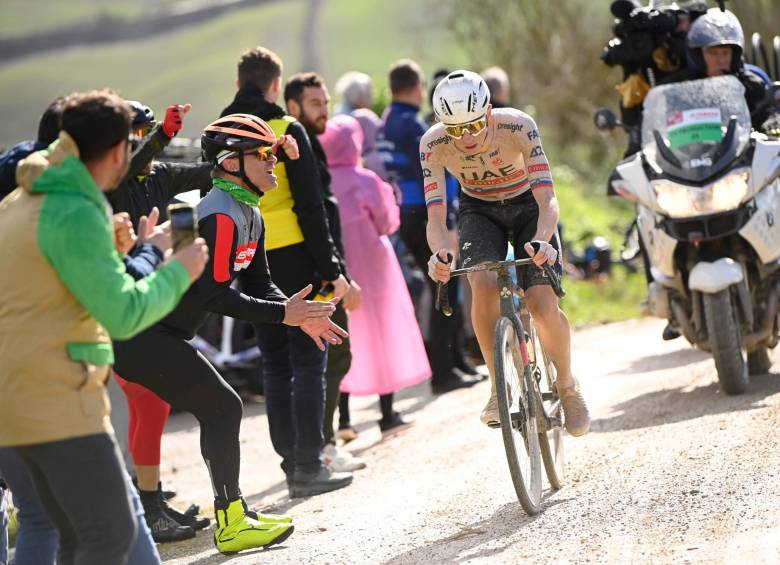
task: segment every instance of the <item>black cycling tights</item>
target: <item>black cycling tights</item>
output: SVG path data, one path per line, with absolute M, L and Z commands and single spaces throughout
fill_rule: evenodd
M 209 471 L 217 501 L 224 503 L 235 500 L 240 496 L 239 481 L 240 457 L 239 433 L 242 415 L 242 403 L 239 397 L 204 357 L 184 339 L 163 326 L 156 325 L 127 342 L 115 342 L 115 370 L 122 378 L 141 385 L 149 389 L 176 409 L 192 413 L 199 420 L 201 432 L 201 452 Z

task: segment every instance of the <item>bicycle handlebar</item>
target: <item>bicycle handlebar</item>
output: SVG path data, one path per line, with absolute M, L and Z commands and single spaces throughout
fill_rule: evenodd
M 469 273 L 488 270 L 491 271 L 498 271 L 503 268 L 522 266 L 534 264 L 532 258 L 524 258 L 515 260 L 487 262 L 476 266 L 458 269 L 451 271 L 451 276 L 460 276 Z M 435 308 L 447 316 L 451 316 L 453 311 L 449 303 L 449 299 L 447 291 L 448 283 L 443 283 L 439 282 L 437 287 Z M 566 297 L 566 293 L 561 284 L 560 278 L 551 265 L 544 263 L 541 267 L 550 281 L 551 286 L 556 295 L 560 298 Z M 451 261 L 453 257 L 449 256 L 447 262 Z

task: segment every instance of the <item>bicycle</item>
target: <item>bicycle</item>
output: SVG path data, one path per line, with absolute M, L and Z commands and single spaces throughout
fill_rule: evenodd
M 510 268 L 533 264 L 532 258 L 488 262 L 451 271 L 451 277 L 481 271 L 497 272 L 500 303 L 500 316 L 496 325 L 494 337 L 494 372 L 499 410 L 499 420 L 509 468 L 515 490 L 522 507 L 530 516 L 540 512 L 542 493 L 541 462 L 543 462 L 550 486 L 555 490 L 562 488 L 564 472 L 564 461 L 561 405 L 555 385 L 555 368 L 543 348 L 528 310 L 524 293 L 511 279 Z M 446 315 L 451 315 L 452 311 L 447 298 L 446 283 L 439 283 L 437 288 L 436 307 Z M 557 274 L 549 264 L 543 264 L 544 270 L 556 295 L 562 298 L 565 294 Z M 519 296 L 519 315 L 513 298 Z

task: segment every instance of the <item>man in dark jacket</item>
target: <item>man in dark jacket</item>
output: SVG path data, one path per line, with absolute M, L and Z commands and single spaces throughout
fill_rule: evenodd
M 221 114 L 245 113 L 258 116 L 270 125 L 277 137 L 289 134 L 297 143 L 300 155 L 297 161 L 283 160 L 273 169 L 279 186 L 262 198 L 260 208 L 267 228 L 265 245 L 269 269 L 274 283 L 288 296 L 311 283 L 315 289 L 331 287 L 335 297 L 343 298 L 349 290 L 349 284 L 341 270 L 338 252 L 331 234 L 324 205 L 324 195 L 318 167 L 305 128 L 275 103 L 282 89 L 282 61 L 276 54 L 261 47 L 245 51 L 238 64 L 238 91 L 233 101 Z M 322 462 L 324 386 L 327 353 L 320 351 L 300 329 L 259 323 L 256 327 L 263 360 L 264 386 L 271 439 L 275 449 L 283 460 L 281 466 L 286 475 L 291 497 L 316 495 L 347 486 L 353 477 L 333 474 Z
M 37 140 L 29 140 L 18 143 L 0 156 L 0 200 L 19 186 L 16 180 L 16 166 L 23 159 L 34 152 L 46 148 L 57 139 L 60 129 L 60 119 L 64 97 L 58 97 L 50 103 L 39 121 Z
M 117 189 L 107 196 L 115 212 L 129 212 L 134 229 L 138 231 L 138 222 L 141 217 L 149 214 L 155 206 L 160 210 L 160 222 L 167 220 L 167 205 L 170 200 L 180 193 L 192 190 L 208 191 L 211 187 L 211 165 L 207 163 L 175 163 L 154 161 L 155 157 L 161 153 L 181 128 L 183 118 L 191 105 L 172 105 L 167 108 L 164 121 L 156 127 L 154 113 L 150 108 L 137 101 L 127 102 L 134 111 L 133 130 L 136 135 L 143 138 L 138 147 L 134 150 L 127 175 Z
M 348 324 L 347 311 L 359 306 L 361 290 L 358 284 L 348 276 L 344 259 L 345 255 L 341 234 L 341 227 L 337 201 L 330 188 L 331 178 L 326 155 L 318 137 L 326 128 L 330 98 L 323 78 L 315 72 L 294 74 L 287 82 L 284 91 L 284 97 L 288 112 L 304 126 L 309 137 L 321 180 L 327 217 L 339 258 L 340 267 L 350 283 L 350 288 L 333 316 L 334 322 L 346 329 Z M 364 468 L 366 463 L 336 446 L 333 424 L 334 414 L 340 398 L 340 384 L 350 368 L 352 360 L 349 339 L 345 338 L 342 344 L 329 346 L 326 373 L 326 388 L 323 430 L 324 439 L 323 460 L 333 471 L 352 471 Z
M 428 128 L 418 116 L 425 95 L 422 72 L 415 62 L 403 59 L 392 65 L 389 75 L 392 100 L 384 119 L 383 139 L 388 171 L 392 174 L 401 191 L 401 221 L 400 234 L 405 246 L 422 272 L 427 272 L 427 262 L 430 254 L 426 237 L 427 213 L 423 190 L 425 172 L 420 165 L 419 141 Z M 478 380 L 471 377 L 476 371 L 464 360 L 458 338 L 462 323 L 459 316 L 448 317 L 435 310 L 435 303 L 430 306 L 429 340 L 426 348 L 433 373 L 430 386 L 435 394 L 443 393 L 475 384 Z M 450 303 L 456 304 L 458 300 L 458 284 L 454 279 L 448 287 Z M 448 204 L 448 228 L 454 228 L 454 209 Z M 456 196 L 458 187 L 456 181 L 447 191 L 450 196 Z M 436 291 L 436 284 L 427 278 L 433 297 Z M 456 367 L 464 372 L 465 379 L 452 370 Z

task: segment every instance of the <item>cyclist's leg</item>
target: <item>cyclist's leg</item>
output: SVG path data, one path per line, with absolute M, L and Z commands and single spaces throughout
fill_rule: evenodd
M 570 326 L 565 313 L 560 309 L 558 300 L 544 271 L 533 265 L 520 267 L 520 285 L 524 290 L 529 310 L 538 330 L 542 344 L 556 368 L 558 384 L 564 388 L 572 385 L 570 344 Z M 532 239 L 535 234 L 538 214 L 531 210 L 524 210 L 519 218 L 513 244 L 518 258 L 525 257 L 524 244 Z M 557 232 L 550 242 L 559 252 L 554 268 L 558 275 L 562 274 L 561 249 Z
M 458 220 L 459 240 L 459 250 L 462 267 L 471 267 L 485 262 L 505 259 L 507 250 L 507 232 L 490 214 L 492 203 L 475 202 L 475 199 L 463 196 Z M 471 314 L 473 327 L 491 377 L 491 389 L 495 389 L 494 373 L 493 342 L 495 326 L 500 314 L 496 274 L 488 271 L 467 274 L 472 291 L 472 305 Z
M 543 346 L 556 368 L 557 377 L 556 385 L 563 409 L 566 429 L 574 436 L 581 436 L 589 430 L 590 419 L 586 403 L 572 374 L 571 366 L 570 343 L 571 339 L 569 321 L 559 306 L 557 297 L 554 293 L 544 272 L 534 266 L 527 266 L 520 269 L 520 283 L 525 291 L 528 307 L 538 331 Z M 523 243 L 533 238 L 536 222 L 533 221 L 530 228 L 517 230 L 519 234 L 515 241 L 516 248 L 521 248 Z M 559 252 L 554 268 L 560 277 L 562 270 L 559 238 L 556 233 L 551 242 Z
M 224 503 L 236 500 L 241 496 L 238 483 L 240 460 L 239 432 L 242 414 L 242 401 L 204 357 L 183 339 L 156 325 L 115 349 L 116 358 L 115 369 L 124 379 L 146 387 L 172 406 L 191 413 L 199 420 L 201 431 L 201 452 L 208 467 L 217 499 Z

